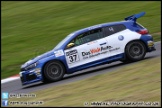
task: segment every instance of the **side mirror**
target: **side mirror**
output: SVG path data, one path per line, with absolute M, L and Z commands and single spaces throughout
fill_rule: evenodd
M 69 43 L 67 46 L 67 48 L 70 48 L 75 46 L 75 44 L 73 43 Z

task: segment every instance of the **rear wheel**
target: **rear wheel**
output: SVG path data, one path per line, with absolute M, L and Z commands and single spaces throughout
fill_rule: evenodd
M 136 61 L 141 60 L 145 57 L 146 51 L 145 45 L 141 42 L 139 41 L 134 41 L 130 43 L 126 46 L 126 50 L 125 50 L 127 58 L 132 61 Z
M 57 61 L 51 61 L 53 62 L 49 62 L 45 65 L 44 70 L 44 81 L 43 82 L 45 83 L 50 82 L 57 81 L 63 78 L 63 77 L 65 73 L 65 69 L 62 63 L 61 63 Z

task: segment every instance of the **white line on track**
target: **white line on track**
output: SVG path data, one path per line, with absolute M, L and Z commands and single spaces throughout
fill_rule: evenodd
M 19 76 L 15 77 L 11 77 L 1 80 L 1 84 L 15 80 L 19 79 Z

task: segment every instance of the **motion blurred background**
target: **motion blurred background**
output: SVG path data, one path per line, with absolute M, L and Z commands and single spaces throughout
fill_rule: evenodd
M 125 17 L 144 11 L 147 13 L 144 17 L 138 19 L 138 22 L 148 29 L 150 33 L 153 37 L 156 42 L 161 40 L 161 1 L 90 1 L 27 1 L 2 1 L 1 10 L 1 37 L 2 47 L 1 54 L 1 79 L 3 79 L 19 73 L 21 65 L 28 60 L 36 56 L 54 48 L 59 42 L 69 34 L 74 31 L 90 26 L 102 23 L 118 21 L 122 21 Z M 55 87 L 55 82 L 48 85 L 48 84 L 32 86 L 27 88 L 22 88 L 19 80 L 11 83 L 9 81 L 8 85 L 3 84 L 3 87 L 0 88 L 6 91 L 13 87 L 13 92 L 20 91 L 26 91 L 31 92 L 31 90 L 40 89 L 34 92 L 38 96 L 35 98 L 13 98 L 9 101 L 44 101 L 45 104 L 41 106 L 84 106 L 85 102 L 90 104 L 90 102 L 99 101 L 130 101 L 141 102 L 145 101 L 149 105 L 151 102 L 157 105 L 162 104 L 160 103 L 161 97 L 161 56 L 158 57 L 149 57 L 143 60 L 133 64 L 127 65 L 123 65 L 123 67 L 119 69 L 115 69 L 119 66 L 114 66 L 115 71 L 103 74 L 97 75 L 93 77 L 78 81 L 74 81 L 69 84 L 59 84 Z M 110 71 L 108 67 L 105 71 Z M 67 81 L 68 80 L 63 80 L 62 83 Z M 56 82 L 56 84 L 60 82 Z
M 97 24 L 108 22 L 119 21 L 124 20 L 124 18 L 130 15 L 144 11 L 146 12 L 146 15 L 138 20 L 138 22 L 145 26 L 154 37 L 155 41 L 159 41 L 161 37 L 160 38 L 161 32 L 161 21 L 160 19 L 161 15 L 160 10 L 161 8 L 160 1 L 140 1 L 134 2 L 130 1 L 123 1 L 119 2 L 111 1 L 110 2 L 106 1 L 77 1 L 79 2 L 71 1 L 30 1 L 2 1 L 1 10 L 2 14 L 1 15 L 1 23 L 2 21 L 1 30 L 2 31 L 1 38 L 2 45 L 1 58 L 1 71 L 2 79 L 19 73 L 21 64 L 32 58 L 49 50 L 53 49 L 58 42 L 59 42 L 69 34 L 74 31 L 80 29 Z

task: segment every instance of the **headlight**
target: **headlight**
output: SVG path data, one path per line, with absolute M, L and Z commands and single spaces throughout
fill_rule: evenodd
M 22 77 L 22 72 L 19 73 L 20 77 Z
M 37 66 L 37 62 L 35 63 L 34 63 L 26 67 L 25 70 L 29 70 L 36 67 Z

